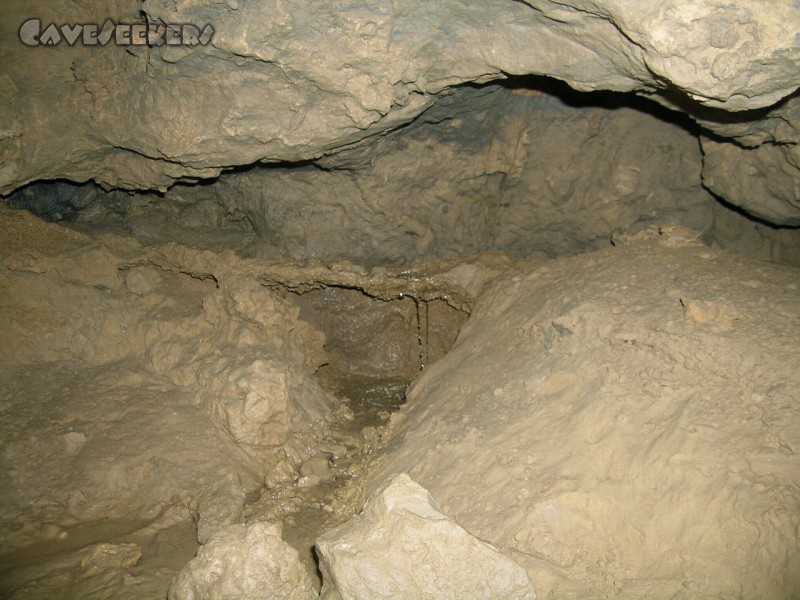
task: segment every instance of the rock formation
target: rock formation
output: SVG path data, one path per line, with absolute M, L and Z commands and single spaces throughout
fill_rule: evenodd
M 298 559 L 297 551 L 286 544 L 281 538 L 280 527 L 263 524 L 255 524 L 248 527 L 244 525 L 231 525 L 221 529 L 201 549 L 198 554 L 175 579 L 169 591 L 168 600 L 315 600 L 318 596 L 309 577 Z
M 705 176 L 713 190 L 749 211 L 782 224 L 797 224 L 800 216 L 798 193 L 789 182 L 797 179 L 797 100 L 782 102 L 797 90 L 800 74 L 797 34 L 798 8 L 791 3 L 686 1 L 645 7 L 634 1 L 557 2 L 496 0 L 469 5 L 450 0 L 433 4 L 419 1 L 351 0 L 310 6 L 283 2 L 201 4 L 126 0 L 112 6 L 36 6 L 12 1 L 2 25 L 4 111 L 0 112 L 3 163 L 0 190 L 6 194 L 27 183 L 44 179 L 94 180 L 105 187 L 164 190 L 176 182 L 209 179 L 234 166 L 318 159 L 412 121 L 455 86 L 529 74 L 548 75 L 584 92 L 597 89 L 636 92 L 688 113 L 713 134 L 707 145 L 711 154 L 732 154 L 752 167 L 741 176 L 754 178 L 747 187 L 759 192 L 758 177 L 769 174 L 774 200 L 735 192 L 715 160 L 708 161 Z M 206 46 L 86 46 L 81 43 L 32 48 L 19 41 L 20 28 L 33 14 L 44 26 L 93 22 L 213 25 L 215 35 Z M 762 129 L 740 148 L 741 128 Z M 51 107 L 57 102 L 69 107 L 69 118 Z M 711 145 L 722 137 L 723 149 Z
M 362 513 L 347 523 L 324 534 L 316 543 L 323 579 L 321 600 L 435 599 L 536 600 L 536 595 L 524 570 L 492 546 L 474 537 L 443 514 L 425 490 L 402 473 L 385 482 L 369 499 Z
M 797 351 L 791 341 L 798 336 L 797 270 L 732 257 L 711 250 L 677 232 L 664 232 L 660 240 L 634 240 L 609 250 L 556 261 L 501 277 L 483 294 L 452 351 L 418 378 L 408 394 L 408 407 L 393 417 L 393 445 L 369 484 L 378 487 L 389 474 L 404 471 L 427 488 L 448 515 L 477 536 L 509 551 L 528 571 L 541 597 L 574 598 L 622 593 L 628 597 L 656 598 L 729 596 L 791 598 L 798 594 L 798 459 Z
M 0 485 L 0 596 L 14 600 L 163 600 L 172 580 L 171 598 L 328 598 L 393 594 L 476 597 L 586 598 L 799 597 L 800 502 L 797 266 L 800 252 L 800 4 L 791 0 L 674 0 L 664 3 L 623 0 L 334 0 L 329 2 L 157 0 L 6 1 L 0 28 Z M 409 569 L 423 540 L 428 549 L 427 571 Z M 311 551 L 318 538 L 323 580 Z

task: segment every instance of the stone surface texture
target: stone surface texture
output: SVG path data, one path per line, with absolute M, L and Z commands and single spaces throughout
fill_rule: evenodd
M 633 0 L 573 0 L 569 2 L 494 0 L 479 3 L 370 0 L 341 0 L 311 5 L 284 1 L 199 3 L 162 0 L 79 3 L 31 3 L 14 0 L 7 6 L 0 37 L 4 57 L 0 111 L 0 192 L 6 193 L 35 180 L 63 178 L 79 182 L 93 180 L 106 187 L 165 190 L 177 181 L 198 181 L 239 165 L 314 160 L 408 123 L 433 105 L 444 91 L 466 83 L 480 83 L 515 75 L 538 74 L 557 78 L 580 90 L 631 91 L 659 98 L 700 119 L 714 134 L 727 137 L 729 119 L 757 123 L 765 110 L 797 91 L 800 75 L 799 10 L 794 2 L 691 0 L 643 5 Z M 19 42 L 18 29 L 32 14 L 47 24 L 117 21 L 213 24 L 216 32 L 209 46 L 85 47 L 81 45 L 30 48 Z M 778 200 L 728 192 L 731 202 L 786 224 L 798 220 L 797 191 L 778 184 Z M 767 175 L 796 176 L 796 153 L 765 151 L 742 160 Z M 725 175 L 709 165 L 707 175 L 723 193 Z M 797 119 L 789 119 L 781 139 L 797 135 Z M 702 119 L 710 108 L 723 118 Z
M 318 595 L 305 569 L 300 563 L 297 552 L 282 540 L 280 526 L 261 523 L 250 525 L 232 525 L 222 528 L 200 550 L 197 556 L 175 577 L 168 594 L 169 600 L 317 600 Z
M 413 600 L 433 599 L 533 600 L 537 597 L 524 570 L 494 547 L 476 538 L 442 513 L 425 489 L 414 482 L 404 473 L 391 478 L 369 498 L 361 514 L 319 538 L 316 544 L 323 580 L 321 600 L 376 600 L 380 599 Z
M 236 238 L 242 253 L 263 257 L 330 260 L 343 258 L 363 265 L 402 262 L 431 257 L 456 258 L 497 250 L 516 257 L 565 255 L 607 246 L 614 232 L 657 224 L 681 224 L 704 232 L 712 226 L 713 197 L 702 187 L 700 147 L 690 119 L 671 118 L 676 115 L 652 102 L 621 95 L 609 97 L 581 94 L 541 78 L 530 78 L 521 85 L 466 88 L 444 99 L 409 126 L 308 166 L 257 168 L 223 177 L 210 186 L 175 186 L 161 198 L 59 184 L 33 186 L 12 197 L 15 205 L 28 207 L 49 219 L 70 219 L 85 223 L 116 223 L 146 242 L 169 236 L 179 240 L 188 230 L 202 233 L 205 240 Z
M 213 521 L 237 520 L 235 502 L 215 507 L 214 496 L 238 496 L 261 485 L 267 472 L 286 459 L 284 448 L 297 445 L 299 462 L 288 464 L 290 471 L 311 456 L 304 455 L 331 412 L 333 400 L 310 375 L 324 361 L 323 336 L 298 318 L 299 309 L 261 286 L 233 254 L 214 255 L 171 244 L 147 250 L 131 239 L 112 236 L 93 238 L 46 223 L 25 212 L 3 209 L 0 248 L 1 331 L 0 372 L 2 379 L 2 486 L 7 492 L 0 499 L 0 534 L 7 549 L 41 538 L 45 526 L 106 519 L 153 520 L 169 505 L 192 503 L 208 485 L 217 484 L 201 502 L 200 513 Z M 205 536 L 206 518 L 201 518 L 201 537 Z M 236 474 L 226 487 L 225 476 Z
M 798 538 L 800 488 L 798 378 L 798 271 L 709 250 L 685 231 L 674 229 L 658 235 L 636 235 L 613 249 L 554 261 L 497 279 L 482 296 L 450 353 L 421 374 L 409 391 L 407 407 L 392 417 L 392 443 L 369 485 L 379 487 L 391 473 L 405 472 L 431 492 L 445 513 L 475 535 L 506 550 L 526 569 L 541 598 L 621 597 L 630 598 L 733 597 L 789 599 L 800 593 Z
M 245 512 L 246 490 L 239 474 L 234 472 L 227 475 L 204 490 L 197 500 L 196 513 L 196 519 L 197 539 L 200 544 L 205 544 L 221 529 L 230 525 L 236 525 L 244 522 Z

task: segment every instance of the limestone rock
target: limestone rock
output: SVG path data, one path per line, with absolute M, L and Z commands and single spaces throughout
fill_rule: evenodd
M 229 473 L 223 478 L 216 482 L 201 494 L 197 504 L 197 539 L 200 544 L 205 544 L 221 529 L 230 525 L 241 524 L 244 520 L 246 490 L 238 473 Z
M 713 198 L 702 186 L 700 171 L 702 155 L 688 119 L 681 120 L 653 102 L 634 98 L 596 99 L 540 78 L 529 78 L 524 87 L 491 85 L 478 89 L 466 88 L 440 101 L 412 125 L 322 160 L 325 170 L 314 167 L 255 169 L 222 177 L 211 186 L 174 188 L 160 198 L 100 193 L 79 218 L 91 222 L 105 207 L 107 221 L 122 221 L 137 232 L 157 231 L 152 222 L 172 223 L 175 231 L 188 230 L 185 212 L 188 206 L 205 206 L 210 217 L 203 223 L 194 220 L 194 232 L 230 232 L 243 221 L 250 225 L 255 239 L 245 251 L 263 257 L 330 260 L 338 257 L 364 265 L 436 257 L 464 257 L 487 251 L 500 251 L 516 256 L 571 254 L 608 245 L 613 230 L 627 230 L 639 224 L 680 224 L 703 232 L 710 225 Z M 55 205 L 49 211 L 69 212 L 70 199 Z
M 745 148 L 733 143 L 702 137 L 702 145 L 704 154 L 703 173 L 704 185 L 716 194 L 759 218 L 771 223 L 794 226 L 800 225 L 800 157 L 800 145 L 795 141 L 775 144 L 770 143 L 751 148 Z M 800 130 L 800 119 L 796 124 Z
M 108 569 L 116 569 L 129 568 L 135 566 L 140 560 L 142 556 L 141 548 L 137 545 L 132 543 L 121 544 L 101 543 L 92 546 L 81 561 L 81 568 L 85 571 L 100 571 Z
M 474 537 L 442 513 L 425 490 L 404 473 L 391 479 L 370 497 L 361 515 L 321 536 L 316 543 L 323 579 L 322 600 L 374 600 L 385 598 L 404 600 L 440 599 L 535 600 L 536 595 L 524 570 L 493 546 Z
M 11 1 L 0 28 L 4 66 L 0 120 L 0 192 L 7 193 L 31 181 L 46 179 L 94 180 L 108 188 L 164 190 L 176 182 L 210 178 L 235 165 L 315 159 L 411 121 L 434 103 L 438 95 L 455 85 L 534 73 L 556 77 L 581 90 L 605 89 L 653 94 L 665 89 L 674 90 L 690 107 L 709 106 L 735 111 L 767 107 L 790 95 L 798 86 L 800 48 L 797 43 L 798 8 L 791 2 L 684 0 L 667 4 L 617 0 L 554 2 L 550 0 L 492 0 L 481 3 L 366 0 L 344 0 L 333 3 L 235 2 L 203 3 L 149 0 L 144 8 L 136 0 L 122 0 L 111 7 L 99 0 L 52 9 L 51 3 Z M 92 49 L 81 44 L 31 48 L 19 41 L 19 28 L 33 14 L 46 26 L 93 22 L 101 15 L 118 23 L 211 23 L 216 31 L 210 44 L 187 47 L 106 46 Z M 57 103 L 71 112 L 52 110 Z
M 719 246 L 728 250 L 762 260 L 790 265 L 800 265 L 800 230 L 789 228 L 774 228 L 762 223 L 754 223 L 720 204 L 714 207 L 714 218 L 713 239 Z
M 168 594 L 169 600 L 314 600 L 318 597 L 309 576 L 300 562 L 297 552 L 282 540 L 280 526 L 258 523 L 249 526 L 233 525 L 222 529 L 200 549 L 197 556 L 174 579 Z
M 363 264 L 431 256 L 452 257 L 497 250 L 518 256 L 568 254 L 606 246 L 614 228 L 628 228 L 641 219 L 659 223 L 675 221 L 702 231 L 710 221 L 711 196 L 701 187 L 699 164 L 702 160 L 696 139 L 680 126 L 658 119 L 658 108 L 644 101 L 616 106 L 597 105 L 564 87 L 543 85 L 540 95 L 527 96 L 505 88 L 487 88 L 478 93 L 464 92 L 433 108 L 420 123 L 408 126 L 402 134 L 337 156 L 335 165 L 356 165 L 356 169 L 337 169 L 330 173 L 316 168 L 261 170 L 234 175 L 211 187 L 222 205 L 233 204 L 248 216 L 262 239 L 275 245 L 278 254 L 324 260 L 337 255 Z
M 800 594 L 797 508 L 800 504 L 800 406 L 796 400 L 800 386 L 800 305 L 797 301 L 800 270 L 730 255 L 699 244 L 670 247 L 654 239 L 644 239 L 603 251 L 557 260 L 497 279 L 481 296 L 450 353 L 424 371 L 410 388 L 404 408 L 393 417 L 389 434 L 394 441 L 370 477 L 369 490 L 380 486 L 392 473 L 407 472 L 428 489 L 458 523 L 484 540 L 514 551 L 541 597 L 653 599 L 731 597 L 793 599 Z
M 29 542 L 43 522 L 64 528 L 70 519 L 150 521 L 172 504 L 190 504 L 204 489 L 211 492 L 200 503 L 200 537 L 204 539 L 220 525 L 240 520 L 243 491 L 257 489 L 287 443 L 305 447 L 327 417 L 330 399 L 309 374 L 323 361 L 323 336 L 297 318 L 297 309 L 259 284 L 242 261 L 230 255 L 206 254 L 176 246 L 145 249 L 129 239 L 106 236 L 101 243 L 40 220 L 25 212 L 0 209 L 3 226 L 0 248 L 0 288 L 3 298 L 0 322 L 0 377 L 3 381 L 0 466 L 5 493 L 0 500 L 0 541 L 9 549 Z

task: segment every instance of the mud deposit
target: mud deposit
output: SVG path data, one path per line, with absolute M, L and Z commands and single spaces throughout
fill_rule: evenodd
M 249 559 L 241 544 L 263 524 L 279 525 L 283 586 L 313 598 L 322 585 L 313 548 L 316 539 L 360 512 L 368 495 L 398 473 L 406 473 L 429 491 L 443 512 L 520 571 L 542 598 L 618 597 L 635 598 L 793 598 L 800 594 L 800 435 L 800 270 L 741 258 L 704 246 L 696 236 L 665 230 L 615 238 L 616 247 L 564 259 L 515 262 L 499 254 L 370 270 L 348 263 L 280 262 L 174 244 L 143 245 L 128 236 L 82 233 L 3 208 L 0 247 L 2 418 L 0 422 L 0 592 L 5 599 L 163 599 L 177 574 L 191 588 L 190 559 L 226 538 L 235 562 Z M 418 570 L 418 557 L 398 555 L 386 568 Z
M 3 349 L 3 463 L 1 588 L 8 598 L 163 598 L 175 574 L 196 554 L 207 515 L 204 502 L 210 492 L 212 521 L 238 503 L 216 492 L 231 474 L 245 504 L 234 521 L 281 523 L 285 540 L 298 549 L 302 563 L 319 588 L 320 583 L 312 547 L 317 536 L 355 514 L 363 504 L 363 480 L 371 458 L 382 449 L 388 416 L 402 406 L 409 382 L 451 347 L 465 319 L 473 272 L 455 274 L 439 265 L 455 307 L 436 297 L 437 284 L 418 273 L 383 272 L 368 277 L 358 269 L 266 263 L 172 245 L 143 248 L 134 240 L 113 235 L 91 236 L 42 222 L 24 212 L 4 211 L 3 276 L 4 337 L 11 343 Z

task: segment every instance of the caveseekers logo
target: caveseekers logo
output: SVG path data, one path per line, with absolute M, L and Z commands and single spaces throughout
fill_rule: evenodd
M 39 46 L 54 47 L 63 43 L 70 46 L 80 43 L 85 46 L 104 46 L 112 42 L 120 46 L 140 45 L 145 46 L 179 45 L 186 46 L 205 46 L 210 43 L 215 32 L 211 25 L 206 25 L 202 28 L 189 24 L 137 23 L 132 24 L 118 23 L 108 20 L 101 26 L 94 24 L 65 24 L 58 26 L 51 24 L 43 29 L 41 19 L 33 18 L 23 23 L 19 31 L 20 40 L 26 45 L 33 47 Z

